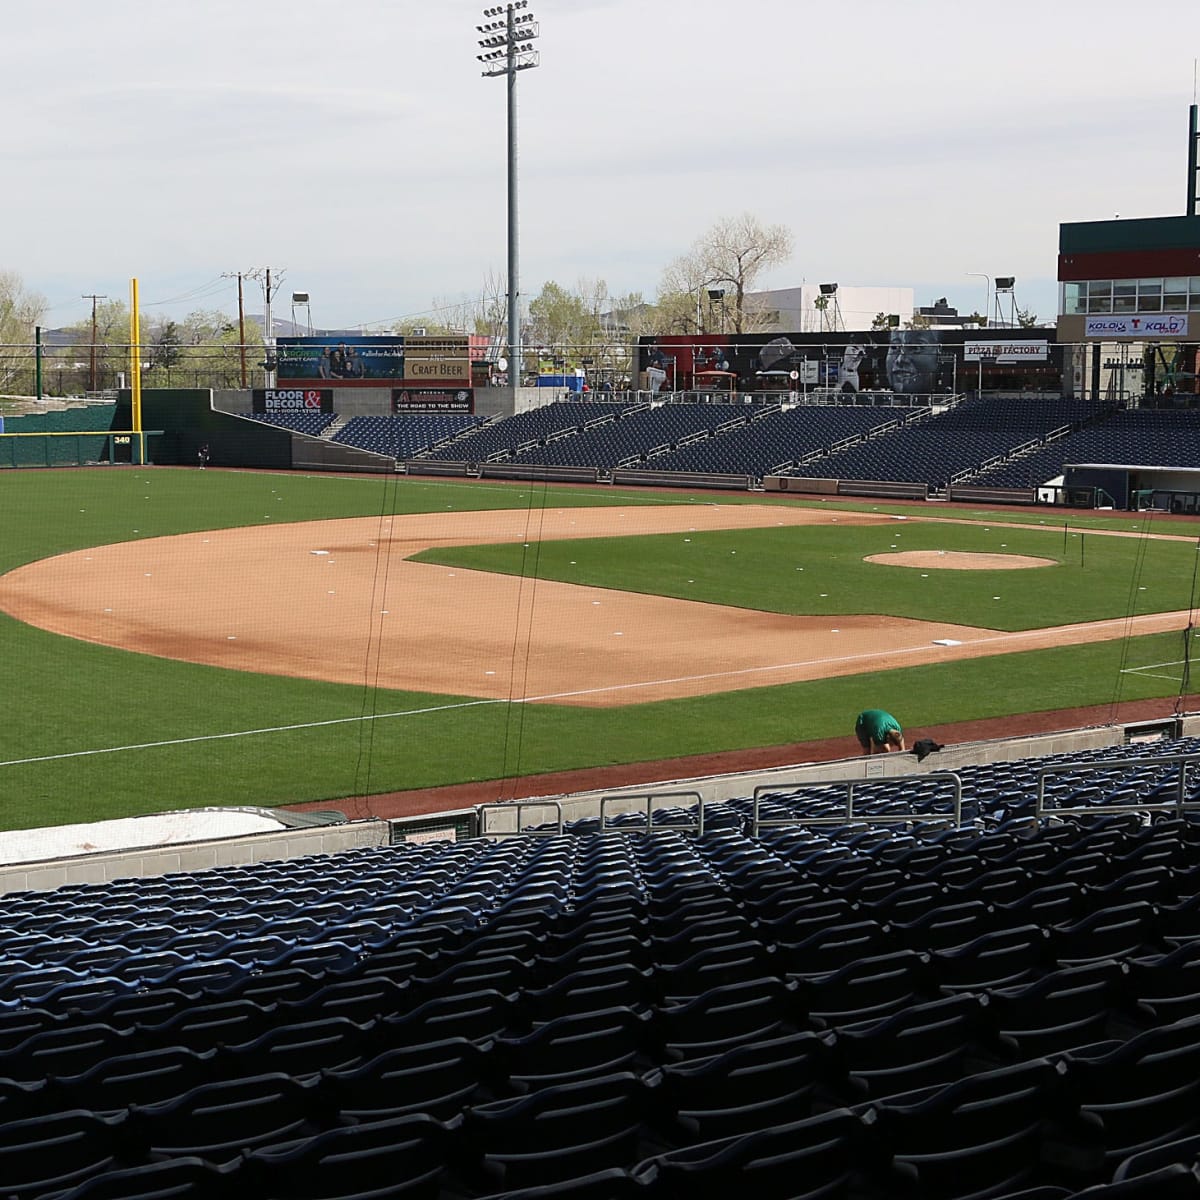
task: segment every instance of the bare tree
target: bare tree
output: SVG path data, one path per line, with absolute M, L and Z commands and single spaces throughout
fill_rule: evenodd
M 766 226 L 749 212 L 740 216 L 722 218 L 697 239 L 689 251 L 669 264 L 664 273 L 659 294 L 659 306 L 673 311 L 672 325 L 685 322 L 688 309 L 681 299 L 689 296 L 693 316 L 690 331 L 703 332 L 708 291 L 725 293 L 719 300 L 722 322 L 736 333 L 748 332 L 769 320 L 768 313 L 747 298 L 764 271 L 788 260 L 793 252 L 792 233 L 783 224 Z

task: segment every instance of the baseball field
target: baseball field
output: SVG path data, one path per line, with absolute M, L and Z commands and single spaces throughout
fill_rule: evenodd
M 0 828 L 23 828 L 206 805 L 339 802 L 376 793 L 844 737 L 864 706 L 888 707 L 911 728 L 1177 695 L 1187 691 L 1200 523 L 1173 517 L 1035 509 L 988 510 L 537 485 L 149 468 L 8 471 L 0 475 L 0 657 Z

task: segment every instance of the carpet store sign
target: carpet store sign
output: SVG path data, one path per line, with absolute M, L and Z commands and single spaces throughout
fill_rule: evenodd
M 1130 314 L 1120 315 L 1090 316 L 1086 318 L 1085 336 L 1091 338 L 1121 338 L 1187 337 L 1189 322 L 1188 314 Z

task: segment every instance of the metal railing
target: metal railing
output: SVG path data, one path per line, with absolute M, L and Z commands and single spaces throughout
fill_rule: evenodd
M 950 814 L 921 812 L 913 810 L 903 813 L 856 813 L 854 809 L 854 790 L 866 784 L 879 785 L 879 779 L 861 779 L 824 781 L 817 786 L 824 788 L 839 788 L 845 790 L 845 812 L 836 816 L 817 816 L 795 815 L 784 818 L 765 819 L 759 814 L 763 795 L 778 795 L 782 789 L 780 784 L 762 785 L 755 788 L 752 797 L 751 836 L 756 836 L 763 828 L 815 825 L 935 823 L 961 827 L 962 803 L 962 782 L 959 775 L 950 771 L 939 771 L 911 778 L 949 780 L 953 789 L 953 810 Z
M 1040 768 L 1037 773 L 1037 792 L 1035 813 L 1038 823 L 1048 816 L 1108 815 L 1117 813 L 1173 810 L 1181 815 L 1186 811 L 1200 810 L 1200 800 L 1187 800 L 1187 766 L 1200 762 L 1200 753 L 1180 754 L 1073 764 L 1056 764 Z M 1162 801 L 1140 800 L 1131 803 L 1086 805 L 1078 807 L 1047 806 L 1046 781 L 1048 776 L 1072 773 L 1086 775 L 1138 767 L 1172 767 L 1177 768 L 1174 799 Z
M 502 837 L 525 836 L 544 837 L 557 836 L 563 834 L 563 816 L 561 803 L 556 800 L 536 800 L 486 803 L 476 806 L 478 837 Z M 541 829 L 522 828 L 522 812 L 530 809 L 552 809 L 556 815 L 552 828 Z M 514 814 L 515 827 L 511 829 L 489 829 L 488 816 L 492 813 Z
M 630 832 L 632 828 L 606 825 L 607 810 L 609 803 L 645 801 L 646 833 L 653 832 L 653 808 L 656 800 L 689 798 L 695 801 L 696 817 L 694 821 L 686 823 L 672 823 L 669 827 L 661 825 L 662 829 L 669 828 L 673 831 L 694 832 L 698 835 L 702 835 L 704 831 L 704 818 L 705 800 L 699 791 L 688 790 L 617 795 L 608 795 L 601 797 L 599 815 L 599 832 Z

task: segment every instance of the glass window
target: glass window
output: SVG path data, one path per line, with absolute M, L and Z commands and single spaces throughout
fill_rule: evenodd
M 1067 315 L 1087 313 L 1086 294 L 1086 285 L 1078 282 L 1068 282 L 1063 285 L 1064 290 L 1063 299 L 1063 313 Z
M 1200 276 L 1195 276 L 1190 278 L 1190 308 L 1200 308 Z
M 1164 311 L 1175 312 L 1186 311 L 1188 303 L 1188 287 L 1189 281 L 1187 277 L 1177 277 L 1164 279 L 1164 286 L 1163 307 Z
M 1137 312 L 1137 280 L 1118 280 L 1113 282 L 1113 312 Z
M 1088 313 L 1104 313 L 1111 312 L 1111 297 L 1112 281 L 1108 280 L 1088 281 L 1087 287 L 1088 291 Z
M 1162 278 L 1142 279 L 1138 281 L 1138 311 L 1145 312 L 1157 312 L 1162 310 Z

